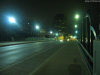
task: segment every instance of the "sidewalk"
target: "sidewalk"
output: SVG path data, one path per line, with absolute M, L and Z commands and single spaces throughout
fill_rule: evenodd
M 61 48 L 60 50 L 48 59 L 39 67 L 34 71 L 29 74 L 30 75 L 90 75 L 89 71 L 86 66 L 86 65 L 82 59 L 82 57 L 80 52 L 80 48 L 79 48 L 77 43 L 75 42 L 69 42 L 65 45 L 67 46 L 61 47 Z
M 93 43 L 93 51 L 94 49 L 93 54 L 94 52 L 93 56 L 94 54 L 93 60 L 94 58 L 94 66 L 93 64 L 94 68 L 94 75 L 100 75 L 100 40 L 94 40 Z

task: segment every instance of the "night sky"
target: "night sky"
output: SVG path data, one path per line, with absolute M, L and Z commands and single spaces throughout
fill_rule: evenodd
M 80 9 L 84 8 L 84 1 L 76 0 L 78 1 L 72 0 L 67 1 L 69 0 L 4 0 L 0 1 L 0 13 L 1 13 L 0 15 L 13 15 L 18 18 L 16 19 L 20 22 L 25 20 L 29 21 L 27 20 L 31 21 L 30 20 L 32 21 L 33 19 L 34 23 L 36 23 L 40 24 L 40 25 L 45 27 L 46 26 L 52 26 L 53 19 L 55 15 L 60 13 L 65 14 L 66 18 L 66 26 L 70 26 L 69 27 L 71 26 L 73 17 L 77 11 L 80 11 Z

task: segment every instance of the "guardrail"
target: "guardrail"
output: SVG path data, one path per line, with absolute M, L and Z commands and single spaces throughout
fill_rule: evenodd
M 78 43 L 81 49 L 81 52 L 83 56 L 89 70 L 91 74 L 92 75 L 93 73 L 93 58 L 85 48 L 79 41 Z

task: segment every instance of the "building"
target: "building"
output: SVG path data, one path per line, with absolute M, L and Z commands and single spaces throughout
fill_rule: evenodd
M 54 28 L 55 28 L 57 32 L 62 33 L 64 33 L 66 31 L 65 20 L 65 15 L 63 14 L 57 14 L 54 18 L 54 23 L 53 21 Z

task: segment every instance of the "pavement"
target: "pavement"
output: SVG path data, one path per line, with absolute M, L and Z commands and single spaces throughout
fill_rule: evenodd
M 54 53 L 58 50 L 59 50 L 60 46 L 64 45 L 61 43 L 49 41 L 47 42 L 37 42 L 25 44 L 13 45 L 0 47 L 0 75 L 27 75 L 29 74 L 33 71 L 39 66 Z
M 93 56 L 94 55 L 93 59 L 94 61 L 94 66 L 93 64 L 94 70 L 93 68 L 94 75 L 100 75 L 100 40 L 94 40 L 93 43 L 93 54 L 94 52 Z
M 78 42 L 70 42 L 68 43 L 64 46 L 61 48 L 60 49 L 60 50 L 48 59 L 40 66 L 34 71 L 31 73 L 29 74 L 32 75 L 90 75 L 90 73 L 87 67 L 86 66 L 85 62 L 84 61 L 83 59 L 82 61 L 83 58 L 80 52 L 80 49 L 77 43 Z
M 86 65 L 82 59 L 81 52 L 80 54 L 80 49 L 76 41 L 64 42 L 50 41 L 44 42 L 37 42 L 24 44 L 14 45 L 0 47 L 0 75 L 90 75 L 89 72 L 88 67 L 87 69 Z

